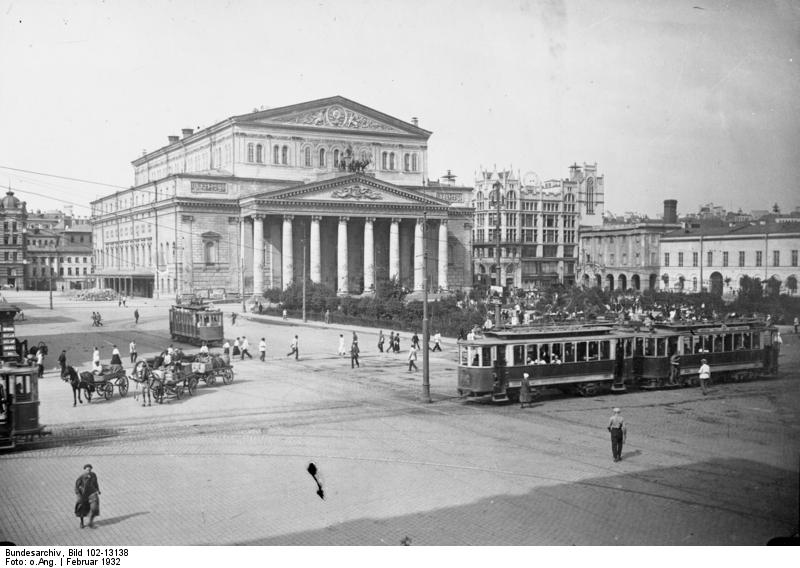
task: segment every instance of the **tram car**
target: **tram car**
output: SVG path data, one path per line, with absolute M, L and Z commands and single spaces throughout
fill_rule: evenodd
M 468 399 L 489 398 L 497 402 L 518 400 L 523 373 L 529 373 L 528 384 L 533 392 L 552 388 L 589 397 L 606 389 L 620 393 L 631 387 L 646 389 L 685 386 L 695 384 L 702 359 L 707 359 L 714 381 L 750 379 L 777 373 L 778 344 L 776 328 L 761 321 L 743 320 L 734 322 L 674 323 L 642 328 L 608 325 L 572 324 L 488 330 L 482 337 L 459 341 L 458 370 L 458 394 Z
M 187 304 L 175 305 L 170 308 L 169 315 L 170 334 L 173 340 L 180 341 L 198 346 L 205 342 L 210 346 L 215 345 L 221 346 L 224 341 L 224 333 L 223 314 L 221 310 L 212 308 L 202 302 L 197 301 Z
M 37 369 L 22 358 L 17 351 L 14 323 L 15 317 L 20 310 L 14 305 L 2 304 L 0 310 L 0 450 L 14 448 L 18 442 L 31 440 L 35 436 L 42 436 L 49 433 L 39 422 L 39 398 Z

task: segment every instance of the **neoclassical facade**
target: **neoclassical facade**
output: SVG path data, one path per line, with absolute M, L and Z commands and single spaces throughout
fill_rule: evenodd
M 214 290 L 258 294 L 268 288 L 285 287 L 305 276 L 345 295 L 371 292 L 379 281 L 396 278 L 407 288 L 436 290 L 469 287 L 472 279 L 468 252 L 471 246 L 471 208 L 427 185 L 427 144 L 431 133 L 419 127 L 416 120 L 405 122 L 340 96 L 236 116 L 197 132 L 184 128 L 182 137 L 168 136 L 168 145 L 133 161 L 136 185 L 92 202 L 93 239 L 98 285 L 145 296 Z M 427 278 L 423 268 L 425 255 L 428 261 Z

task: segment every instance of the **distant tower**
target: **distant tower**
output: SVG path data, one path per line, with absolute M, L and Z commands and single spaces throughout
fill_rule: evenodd
M 677 223 L 677 200 L 673 199 L 664 200 L 664 208 L 663 221 L 666 223 L 670 223 L 672 224 Z

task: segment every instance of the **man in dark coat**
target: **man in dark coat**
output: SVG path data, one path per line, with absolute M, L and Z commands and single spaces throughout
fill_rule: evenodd
M 60 365 L 61 371 L 61 375 L 62 377 L 67 375 L 67 370 L 66 372 L 67 363 L 66 352 L 67 351 L 63 350 L 62 351 L 58 358 L 58 361 Z
M 84 529 L 84 518 L 88 513 L 89 519 L 89 527 L 94 529 L 93 519 L 100 514 L 99 505 L 99 499 L 100 491 L 97 476 L 93 473 L 91 464 L 86 464 L 82 475 L 78 477 L 75 483 L 75 493 L 77 497 L 77 501 L 75 507 L 75 513 L 80 519 L 80 526 Z

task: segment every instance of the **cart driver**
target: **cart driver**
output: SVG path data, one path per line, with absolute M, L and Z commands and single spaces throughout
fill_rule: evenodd
M 209 350 L 206 342 L 204 341 L 201 346 L 199 351 L 201 356 L 207 357 L 209 354 Z
M 102 365 L 99 359 L 94 359 L 92 365 L 92 374 L 95 375 L 100 375 L 102 372 Z

